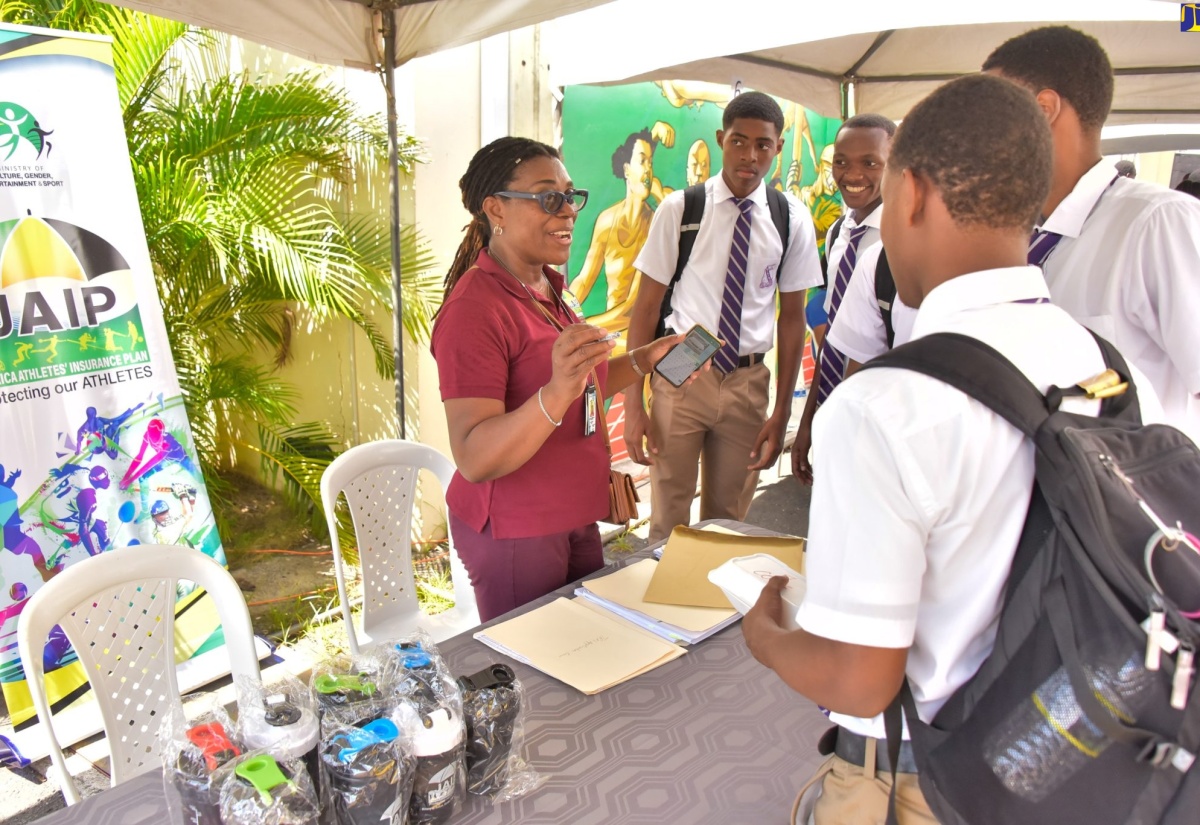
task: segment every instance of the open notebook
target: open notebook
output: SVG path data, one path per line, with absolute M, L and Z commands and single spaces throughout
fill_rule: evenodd
M 575 591 L 576 595 L 593 602 L 669 641 L 686 644 L 694 644 L 729 626 L 740 618 L 740 614 L 734 609 L 647 602 L 644 597 L 660 563 L 652 559 L 644 559 L 610 574 L 587 580 Z
M 684 649 L 598 607 L 577 599 L 558 598 L 554 601 L 509 620 L 476 632 L 473 637 L 497 651 L 576 688 L 587 695 L 595 694 L 684 655 Z

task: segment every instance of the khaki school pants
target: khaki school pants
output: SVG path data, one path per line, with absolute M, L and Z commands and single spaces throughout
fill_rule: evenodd
M 702 467 L 700 519 L 722 519 L 743 520 L 750 506 L 759 475 L 746 469 L 753 461 L 749 456 L 767 418 L 770 371 L 761 363 L 724 374 L 714 367 L 702 372 L 693 383 L 678 389 L 655 373 L 651 380 L 650 432 L 659 450 L 650 469 L 652 507 L 649 540 L 653 542 L 667 538 L 674 526 L 690 524 L 691 505 L 696 493 L 698 469 Z
M 830 755 L 801 794 L 808 792 L 810 786 L 819 785 L 819 795 L 811 806 L 811 817 L 808 821 L 817 825 L 884 825 L 893 777 L 890 772 L 873 772 L 847 761 L 836 755 Z M 916 774 L 897 773 L 896 811 L 899 825 L 938 825 L 921 792 Z M 874 753 L 868 753 L 870 763 L 874 763 Z

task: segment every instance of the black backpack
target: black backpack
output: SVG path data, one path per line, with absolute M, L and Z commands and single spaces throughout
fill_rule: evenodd
M 671 304 L 675 287 L 681 277 L 692 252 L 705 208 L 705 183 L 699 183 L 684 189 L 684 205 L 679 235 L 677 264 L 663 297 L 655 333 L 656 338 L 666 334 L 666 319 L 672 312 Z M 767 185 L 766 190 L 770 214 L 782 243 L 780 266 L 787 253 L 790 233 L 790 221 L 788 201 L 785 194 Z
M 1008 580 L 993 651 L 970 680 L 956 691 L 928 725 L 919 720 L 907 680 L 884 716 L 893 765 L 900 749 L 901 710 L 908 723 L 922 790 L 933 812 L 944 825 L 1067 823 L 1194 823 L 1200 820 L 1200 769 L 1190 769 L 1200 746 L 1200 692 L 1188 661 L 1200 640 L 1200 624 L 1180 612 L 1200 610 L 1200 557 L 1176 531 L 1200 532 L 1200 452 L 1189 438 L 1169 425 L 1141 425 L 1134 387 L 1106 399 L 1099 418 L 1059 411 L 1062 398 L 1084 390 L 1054 388 L 1044 397 L 1013 364 L 985 343 L 959 334 L 936 334 L 905 344 L 863 366 L 911 369 L 946 382 L 988 406 L 1035 441 L 1035 488 Z M 1160 621 L 1179 645 L 1175 653 L 1159 652 L 1156 670 L 1148 660 L 1145 621 Z M 1096 337 L 1117 382 L 1128 382 L 1129 370 L 1115 348 Z M 895 822 L 893 797 L 888 822 Z

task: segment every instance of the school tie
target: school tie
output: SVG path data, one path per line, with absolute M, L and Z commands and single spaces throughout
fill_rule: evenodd
M 748 198 L 730 198 L 740 212 L 735 224 L 731 245 L 718 328 L 720 339 L 725 343 L 714 358 L 714 365 L 727 375 L 737 369 L 739 361 L 741 321 L 746 277 L 753 202 Z
M 835 275 L 828 319 L 827 332 L 832 326 L 854 269 L 859 244 L 869 228 L 865 225 L 856 227 L 850 231 L 848 243 Z M 821 359 L 818 377 L 817 402 L 823 405 L 830 392 L 844 379 L 846 366 L 846 357 L 830 344 L 827 337 L 821 352 Z
M 1031 237 L 1028 252 L 1028 264 L 1042 267 L 1053 250 L 1063 236 L 1058 233 L 1035 229 Z

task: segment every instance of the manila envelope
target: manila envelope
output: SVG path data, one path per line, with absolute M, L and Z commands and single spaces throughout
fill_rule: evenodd
M 803 572 L 805 538 L 774 536 L 769 537 L 734 535 L 680 526 L 674 529 L 663 550 L 662 557 L 643 598 L 645 602 L 693 606 L 731 608 L 731 604 L 719 588 L 706 579 L 708 572 L 733 558 L 760 553 L 771 555 L 798 572 Z

